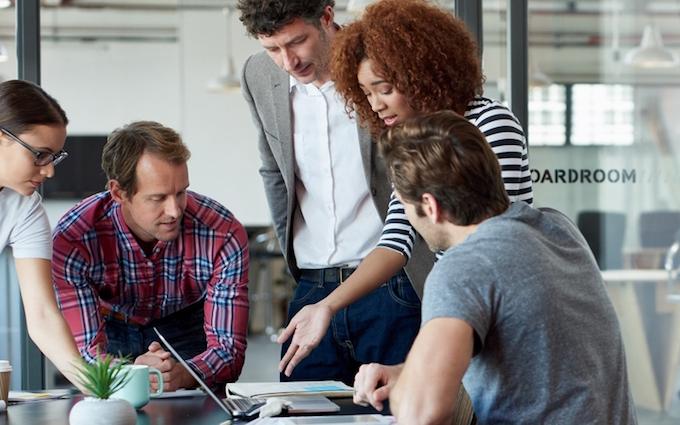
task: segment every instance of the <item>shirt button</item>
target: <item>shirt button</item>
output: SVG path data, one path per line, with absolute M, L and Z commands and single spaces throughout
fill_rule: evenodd
M 377 191 L 373 186 L 371 189 L 371 194 L 372 196 L 376 196 L 377 192 Z

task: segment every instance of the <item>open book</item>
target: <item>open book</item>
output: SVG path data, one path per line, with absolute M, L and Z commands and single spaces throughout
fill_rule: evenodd
M 295 382 L 266 382 L 244 383 L 231 383 L 227 384 L 226 389 L 227 395 L 231 394 L 244 397 L 265 398 L 270 397 L 310 395 L 320 395 L 331 398 L 336 397 L 351 397 L 353 394 L 353 388 L 339 381 L 297 381 Z

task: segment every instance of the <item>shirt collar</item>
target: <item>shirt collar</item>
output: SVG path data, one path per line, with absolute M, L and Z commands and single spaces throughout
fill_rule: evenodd
M 309 89 L 321 91 L 325 91 L 334 86 L 334 81 L 330 80 L 325 83 L 319 88 L 318 88 L 311 83 L 306 84 L 302 83 L 297 80 L 291 75 L 289 75 L 289 93 L 292 93 L 295 88 L 302 93 L 308 93 Z
M 142 248 L 139 244 L 126 223 L 124 217 L 120 204 L 114 201 L 113 210 L 111 215 L 116 234 L 123 242 L 122 247 L 128 251 L 138 251 L 140 254 L 146 256 Z M 164 249 L 171 241 L 157 241 L 154 247 L 152 257 L 158 253 L 163 251 Z

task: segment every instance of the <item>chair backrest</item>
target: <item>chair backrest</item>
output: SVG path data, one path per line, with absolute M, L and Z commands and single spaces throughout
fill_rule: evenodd
M 641 213 L 639 219 L 639 225 L 640 245 L 644 248 L 667 248 L 672 245 L 680 228 L 680 211 L 667 211 L 660 210 L 656 211 L 649 211 Z
M 461 383 L 456 401 L 456 407 L 453 420 L 451 422 L 452 425 L 475 425 L 477 421 L 474 412 L 471 400 L 463 385 Z
M 618 212 L 592 211 L 583 211 L 578 214 L 577 221 L 577 226 L 587 241 L 601 270 L 610 269 L 619 269 L 623 268 L 623 245 L 625 233 L 626 221 L 626 214 Z

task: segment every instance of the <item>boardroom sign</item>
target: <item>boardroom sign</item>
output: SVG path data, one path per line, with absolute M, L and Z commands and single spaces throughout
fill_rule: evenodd
M 555 169 L 530 169 L 531 177 L 533 183 L 557 184 L 572 184 L 576 183 L 593 184 L 603 184 L 607 183 L 624 184 L 636 183 L 638 179 L 638 174 L 636 169 L 604 169 L 600 168 L 592 169 L 573 169 L 575 168 L 561 169 L 557 168 Z

